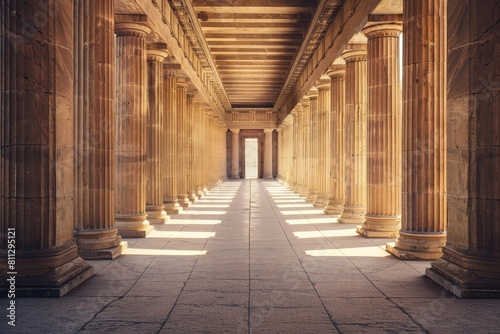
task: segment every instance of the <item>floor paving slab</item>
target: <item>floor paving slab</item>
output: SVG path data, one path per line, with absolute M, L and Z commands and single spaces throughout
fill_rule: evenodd
M 253 180 L 231 180 L 220 185 L 194 205 L 171 217 L 167 224 L 156 227 L 149 237 L 141 239 L 126 239 L 129 249 L 115 260 L 91 261 L 97 274 L 60 299 L 41 299 L 25 298 L 16 300 L 18 318 L 15 328 L 0 323 L 0 333 L 106 333 L 169 333 L 355 333 L 498 333 L 500 300 L 459 300 L 423 276 L 430 262 L 401 261 L 385 251 L 385 244 L 389 239 L 367 239 L 355 233 L 355 224 L 339 224 L 336 217 L 326 215 L 276 181 Z M 8 300 L 1 299 L 0 308 L 6 309 Z

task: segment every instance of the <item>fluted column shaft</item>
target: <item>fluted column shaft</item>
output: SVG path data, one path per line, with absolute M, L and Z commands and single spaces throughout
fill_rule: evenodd
M 331 107 L 330 78 L 324 74 L 317 82 L 316 86 L 318 90 L 318 131 L 316 134 L 318 137 L 318 161 L 317 176 L 318 195 L 314 203 L 314 207 L 325 208 L 327 207 L 329 196 L 330 171 L 329 167 L 330 159 L 330 147 L 329 143 L 330 133 L 330 109 Z
M 178 203 L 177 194 L 177 178 L 178 172 L 177 149 L 178 136 L 177 135 L 177 80 L 174 70 L 166 70 L 164 80 L 164 139 L 163 151 L 164 157 L 163 171 L 164 175 L 163 181 L 164 187 L 163 189 L 164 195 L 163 201 L 165 206 L 165 211 L 169 214 L 177 214 L 182 209 Z
M 290 190 L 297 192 L 300 188 L 299 180 L 298 175 L 298 148 L 299 138 L 298 134 L 299 126 L 299 120 L 298 116 L 297 105 L 290 113 L 292 117 L 293 121 L 291 130 L 292 132 L 291 153 L 291 175 Z
M 114 82 L 115 76 L 114 41 L 114 8 L 113 1 L 92 2 L 77 0 L 74 4 L 74 16 L 75 76 L 74 80 L 75 108 L 75 186 L 74 199 L 76 236 L 80 256 L 86 259 L 113 259 L 121 254 L 121 238 L 115 225 L 115 155 L 115 128 L 114 107 L 115 97 Z
M 345 223 L 363 223 L 366 210 L 366 136 L 367 87 L 366 66 L 366 44 L 348 44 L 342 56 L 346 62 L 345 95 L 345 152 L 346 156 L 345 171 L 345 180 L 346 192 L 344 209 L 339 221 Z
M 314 203 L 316 200 L 318 193 L 318 183 L 317 176 L 318 170 L 319 150 L 318 143 L 319 145 L 318 128 L 318 91 L 316 87 L 314 87 L 309 91 L 308 96 L 310 100 L 310 112 L 311 116 L 310 127 L 310 139 L 311 143 L 310 148 L 310 169 L 309 180 L 310 184 L 309 189 L 309 193 L 306 199 L 307 202 Z
M 188 198 L 190 202 L 195 202 L 198 198 L 195 193 L 195 175 L 194 156 L 195 150 L 194 145 L 195 141 L 194 134 L 194 116 L 195 100 L 194 102 L 195 91 L 191 91 L 187 93 L 187 120 L 186 124 L 187 130 L 187 144 L 186 148 L 187 152 L 186 164 L 187 178 L 187 186 Z
M 364 222 L 357 232 L 366 237 L 397 237 L 400 228 L 401 214 L 401 94 L 398 49 L 398 38 L 401 32 L 402 24 L 397 22 L 379 22 L 368 24 L 362 31 L 368 39 L 367 48 L 368 90 L 367 133 L 368 134 L 367 147 L 367 211 Z
M 151 30 L 147 25 L 131 22 L 117 22 L 115 25 L 117 50 L 116 55 L 117 79 L 116 84 L 116 176 L 116 224 L 122 237 L 145 237 L 152 229 L 147 219 L 146 208 L 146 173 L 145 169 L 146 163 L 147 88 L 146 36 Z
M 61 296 L 94 274 L 93 267 L 77 255 L 77 246 L 74 240 L 74 124 L 73 57 L 74 53 L 73 32 L 73 3 L 69 1 L 4 1 L 0 2 L 1 31 L 0 36 L 0 133 L 0 222 L 2 238 L 0 238 L 0 290 L 5 297 L 10 287 L 5 275 L 15 271 L 15 296 Z M 15 243 L 15 268 L 9 267 L 7 259 L 8 237 L 14 237 Z M 37 33 L 23 34 L 25 26 Z
M 403 41 L 403 86 L 402 149 L 403 153 L 402 162 L 403 173 L 402 190 L 402 218 L 400 234 L 394 246 L 389 243 L 387 248 L 392 254 L 405 259 L 436 259 L 442 256 L 442 248 L 446 240 L 447 211 L 446 206 L 446 61 L 447 52 L 446 17 L 447 5 L 445 1 L 404 0 L 403 29 L 405 34 Z
M 310 128 L 311 119 L 310 110 L 310 100 L 308 96 L 304 96 L 300 102 L 303 109 L 301 114 L 302 120 L 302 135 L 301 137 L 302 141 L 298 144 L 302 146 L 302 174 L 303 182 L 300 193 L 301 197 L 307 198 L 310 191 L 309 189 L 310 185 L 310 153 L 311 149 Z
M 167 221 L 168 217 L 164 209 L 163 198 L 163 187 L 162 172 L 163 156 L 164 130 L 163 126 L 164 122 L 164 94 L 163 61 L 168 54 L 163 50 L 157 49 L 155 45 L 150 45 L 147 53 L 148 65 L 148 105 L 147 128 L 147 159 L 146 170 L 147 174 L 146 189 L 146 209 L 148 216 L 148 220 L 150 224 L 163 224 Z
M 188 121 L 187 112 L 187 90 L 189 82 L 177 80 L 177 126 L 176 130 L 177 140 L 177 164 L 178 168 L 176 176 L 177 182 L 177 195 L 180 207 L 188 207 L 190 203 L 188 196 L 187 173 L 187 125 Z
M 331 117 L 330 122 L 331 126 L 330 135 L 330 195 L 329 201 L 325 213 L 333 215 L 340 215 L 343 211 L 345 192 L 345 174 L 344 170 L 345 162 L 345 153 L 344 134 L 345 124 L 344 117 L 345 95 L 345 63 L 341 57 L 330 67 L 328 73 L 331 79 Z
M 239 135 L 240 129 L 230 129 L 230 130 L 232 134 L 231 153 L 231 162 L 232 160 L 231 169 L 231 177 L 234 179 L 238 179 L 240 178 L 239 167 Z
M 273 178 L 272 171 L 272 161 L 273 157 L 272 152 L 272 137 L 273 129 L 264 129 L 264 142 L 265 140 L 264 147 L 264 159 L 263 174 L 263 178 L 267 179 L 271 179 Z
M 277 129 L 276 128 L 277 136 L 277 158 L 278 156 L 277 172 L 278 176 L 277 177 L 278 181 L 283 182 L 283 135 L 283 126 L 281 123 Z
M 202 168 L 203 164 L 202 154 L 203 150 L 202 144 L 204 139 L 202 136 L 203 120 L 203 114 L 202 109 L 203 105 L 201 100 L 195 101 L 193 128 L 193 132 L 195 140 L 194 145 L 194 156 L 193 167 L 195 170 L 195 174 L 196 178 L 195 183 L 195 193 L 198 198 L 201 198 L 203 195 L 203 172 Z

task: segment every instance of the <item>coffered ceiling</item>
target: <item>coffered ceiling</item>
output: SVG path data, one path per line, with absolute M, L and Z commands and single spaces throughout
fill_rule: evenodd
M 303 70 L 334 17 L 342 1 L 326 0 L 170 0 L 172 7 L 204 68 L 217 88 L 217 93 L 224 103 L 226 111 L 243 108 L 274 108 L 285 99 Z

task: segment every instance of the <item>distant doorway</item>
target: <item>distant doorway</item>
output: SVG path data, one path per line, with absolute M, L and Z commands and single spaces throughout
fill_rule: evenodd
M 258 178 L 258 138 L 245 138 L 245 143 L 244 147 L 245 155 L 245 178 Z

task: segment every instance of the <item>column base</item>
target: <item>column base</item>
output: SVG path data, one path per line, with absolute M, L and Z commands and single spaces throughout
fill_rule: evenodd
M 289 189 L 296 193 L 300 193 L 302 188 L 302 186 L 300 184 L 294 183 L 292 187 Z
M 188 199 L 191 203 L 195 203 L 198 199 L 197 195 L 196 195 L 194 190 L 193 190 L 188 193 Z
M 306 202 L 310 203 L 314 203 L 315 202 L 318 195 L 318 193 L 313 191 L 310 191 L 307 197 L 306 198 Z
M 115 259 L 126 251 L 128 247 L 128 243 L 125 241 L 121 241 L 120 245 L 111 248 L 96 250 L 79 250 L 78 252 L 79 256 L 86 260 L 113 260 Z
M 405 232 L 399 231 L 400 235 L 396 241 L 396 242 L 387 243 L 386 250 L 393 255 L 403 260 L 438 260 L 442 255 L 442 248 L 444 247 L 446 240 L 446 233 L 415 232 L 403 231 Z
M 365 220 L 366 208 L 367 207 L 349 207 L 345 206 L 343 211 L 338 221 L 341 223 L 348 224 L 361 224 Z
M 94 275 L 94 268 L 86 261 L 77 255 L 77 245 L 73 244 L 48 252 L 40 251 L 40 253 L 32 254 L 17 255 L 16 260 L 15 289 L 15 297 L 61 297 L 89 278 Z M 5 258 L 0 267 L 2 274 L 0 277 L 0 295 L 5 297 L 9 293 L 10 287 L 10 282 L 6 280 L 12 276 L 8 274 L 9 271 L 6 266 L 7 262 Z
M 314 202 L 314 207 L 321 208 L 325 209 L 327 207 L 329 199 L 328 195 L 323 194 L 319 194 Z
M 164 208 L 166 212 L 168 215 L 179 214 L 182 210 L 182 209 L 178 203 L 178 199 L 176 198 L 164 198 L 163 202 L 165 207 Z
M 197 197 L 199 200 L 204 194 L 202 188 L 203 187 L 199 187 L 199 186 L 195 188 L 195 192 L 194 193 Z
M 336 215 L 340 216 L 344 210 L 343 203 L 335 199 L 329 199 L 329 201 L 325 210 L 325 213 L 331 215 Z
M 299 196 L 303 198 L 307 198 L 308 195 L 310 191 L 307 187 L 303 187 L 300 192 Z
M 178 204 L 183 208 L 188 208 L 191 204 L 191 202 L 190 202 L 187 194 L 181 194 L 183 195 L 178 195 Z
M 235 180 L 236 179 L 240 179 L 240 176 L 238 175 L 233 175 L 232 174 L 231 179 Z
M 375 215 L 365 214 L 365 220 L 360 227 L 359 225 L 356 231 L 361 235 L 368 238 L 398 238 L 401 227 L 401 216 L 391 216 Z
M 137 215 L 129 214 L 116 214 L 115 216 L 116 220 L 115 224 L 119 231 L 119 234 L 124 238 L 144 238 L 154 230 L 154 229 L 149 223 L 146 219 L 147 215 L 145 214 L 135 214 Z
M 158 207 L 148 206 L 146 207 L 147 219 L 150 225 L 160 225 L 164 224 L 169 221 L 170 217 L 168 217 L 167 213 L 164 209 L 164 206 Z
M 489 259 L 476 256 L 473 256 L 456 251 L 447 246 L 443 248 L 443 257 L 432 263 L 430 268 L 426 269 L 426 276 L 460 298 L 500 298 L 500 259 Z
M 119 256 L 126 248 L 127 243 L 122 241 L 117 228 L 113 226 L 113 228 L 89 230 L 84 229 L 75 231 L 75 236 L 78 246 L 78 255 L 86 260 L 99 260 L 101 259 L 112 260 Z M 121 249 L 123 244 L 125 244 L 125 249 Z

